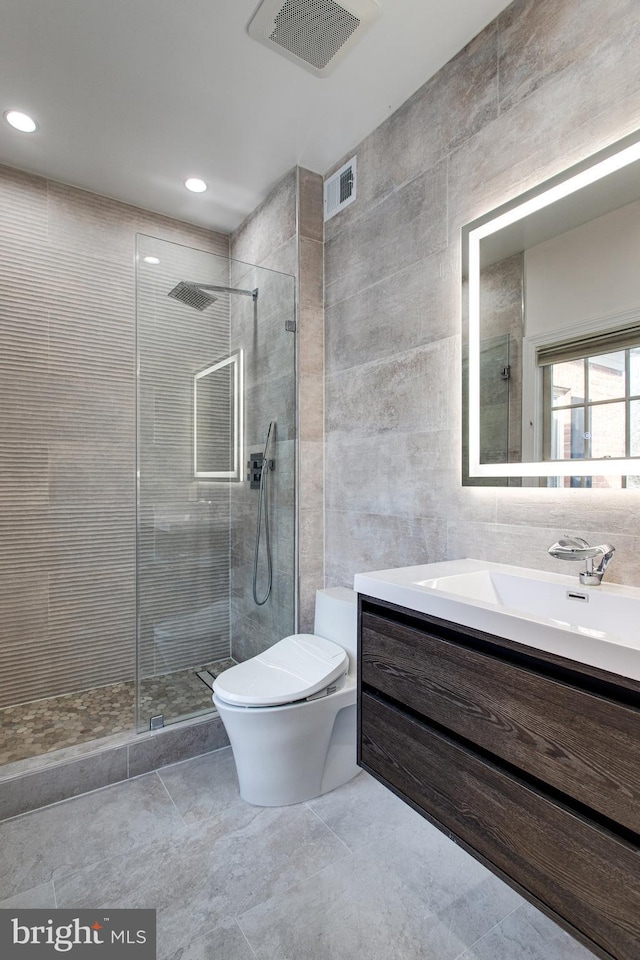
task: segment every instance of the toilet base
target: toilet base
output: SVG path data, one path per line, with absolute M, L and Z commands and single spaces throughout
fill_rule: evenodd
M 253 708 L 236 707 L 222 701 L 214 694 L 213 701 L 225 726 L 234 755 L 242 799 L 257 806 L 283 806 L 307 801 L 330 791 L 352 779 L 359 771 L 356 761 L 356 686 L 354 677 L 347 677 L 344 686 L 335 693 L 323 698 L 275 707 Z

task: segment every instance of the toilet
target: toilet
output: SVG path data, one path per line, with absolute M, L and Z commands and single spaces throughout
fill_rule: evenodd
M 223 672 L 213 684 L 213 700 L 228 734 L 235 760 L 242 798 L 253 805 L 278 806 L 303 802 L 328 792 L 345 783 L 359 772 L 356 762 L 356 683 L 357 595 L 353 590 L 338 587 L 317 591 L 314 627 L 314 634 L 297 634 L 285 638 L 264 652 Z

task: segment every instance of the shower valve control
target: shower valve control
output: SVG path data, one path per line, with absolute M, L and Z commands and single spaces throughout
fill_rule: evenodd
M 250 483 L 250 489 L 259 489 L 262 475 L 264 457 L 262 452 L 259 452 L 250 454 L 250 458 L 247 464 L 248 473 L 247 474 L 247 479 Z M 275 461 L 272 459 L 267 459 L 267 466 L 268 470 L 273 471 L 275 467 Z
M 250 458 L 247 464 L 248 470 L 247 479 L 250 483 L 251 489 L 258 489 L 260 485 L 262 471 L 263 455 L 262 451 L 250 454 Z

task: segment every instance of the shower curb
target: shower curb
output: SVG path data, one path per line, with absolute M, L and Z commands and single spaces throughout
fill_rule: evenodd
M 52 754 L 39 759 L 42 766 L 34 766 L 35 761 L 12 764 L 12 770 L 0 780 L 0 821 L 67 799 L 150 772 L 173 763 L 223 748 L 229 744 L 225 729 L 218 715 L 188 721 L 184 721 L 157 731 L 131 735 L 126 741 L 97 746 L 95 750 L 75 757 L 66 755 L 59 761 Z

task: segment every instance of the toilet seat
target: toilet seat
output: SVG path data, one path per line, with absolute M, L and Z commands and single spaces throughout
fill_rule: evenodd
M 216 678 L 213 687 L 214 694 L 228 704 L 249 707 L 277 706 L 305 699 L 324 690 L 348 670 L 349 659 L 345 650 L 337 644 L 323 637 L 310 634 L 296 634 L 284 638 L 264 652 L 225 671 Z

